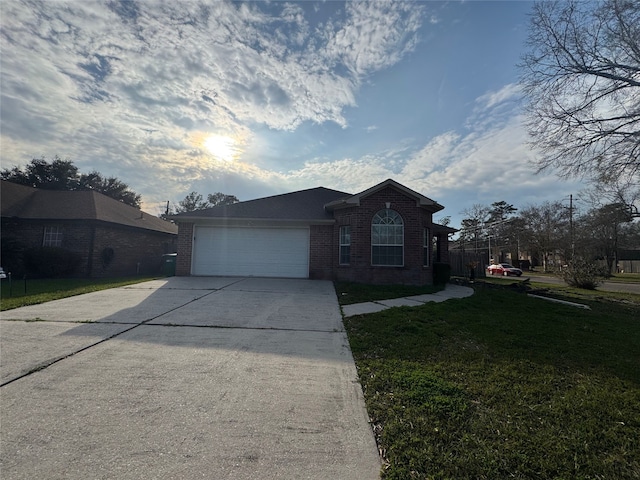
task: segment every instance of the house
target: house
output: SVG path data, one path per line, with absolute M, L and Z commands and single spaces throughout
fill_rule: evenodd
M 434 262 L 448 262 L 448 235 L 456 230 L 433 223 L 432 214 L 445 208 L 429 198 L 390 179 L 355 195 L 321 187 L 175 215 L 171 218 L 179 225 L 176 275 L 219 275 L 309 278 L 379 284 L 432 284 Z
M 177 240 L 177 226 L 133 207 L 94 191 L 65 191 L 38 189 L 1 180 L 0 186 L 1 200 L 0 206 L 3 252 L 2 267 L 17 274 L 23 268 L 10 253 L 9 247 L 21 250 L 44 246 L 59 247 L 80 255 L 81 261 L 75 276 L 99 277 L 130 275 L 140 273 L 157 273 L 161 266 L 162 254 L 175 252 Z

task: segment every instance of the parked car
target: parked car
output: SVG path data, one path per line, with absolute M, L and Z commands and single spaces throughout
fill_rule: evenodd
M 511 275 L 522 276 L 522 270 L 511 265 L 507 263 L 501 263 L 492 265 L 487 267 L 487 273 L 493 275 L 500 275 L 507 276 Z

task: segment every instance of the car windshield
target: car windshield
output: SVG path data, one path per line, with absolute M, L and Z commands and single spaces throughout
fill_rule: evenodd
M 504 268 L 516 268 L 512 266 L 513 265 L 503 263 L 503 264 L 500 265 Z

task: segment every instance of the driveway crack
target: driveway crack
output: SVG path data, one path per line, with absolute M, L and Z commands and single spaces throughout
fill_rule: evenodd
M 192 299 L 185 303 L 164 312 L 156 316 L 135 324 L 128 328 L 88 345 L 44 363 L 43 363 L 16 377 L 6 381 L 0 384 L 0 388 L 1 388 L 14 382 L 46 369 L 53 365 L 78 354 L 115 338 L 123 334 L 131 331 L 141 326 L 146 325 L 156 319 L 164 315 L 175 311 L 216 292 L 219 290 L 215 290 L 202 296 Z M 93 323 L 107 324 L 111 322 L 89 322 Z M 82 324 L 87 322 L 78 322 Z

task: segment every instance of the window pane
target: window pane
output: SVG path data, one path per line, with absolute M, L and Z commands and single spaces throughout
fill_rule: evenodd
M 350 263 L 350 246 L 351 242 L 350 235 L 350 226 L 340 226 L 340 234 L 339 257 L 339 263 L 345 265 Z
M 383 266 L 403 266 L 403 260 L 404 230 L 402 218 L 398 213 L 390 209 L 383 209 L 376 213 L 372 220 L 371 240 L 372 246 L 372 264 Z
M 403 266 L 403 247 L 399 246 L 372 246 L 372 262 L 374 265 L 395 266 Z
M 56 247 L 61 247 L 62 243 L 63 235 L 62 228 L 57 226 L 46 226 L 44 229 L 43 242 L 43 246 Z
M 350 264 L 350 246 L 341 246 L 340 249 L 340 264 L 346 265 Z
M 372 228 L 372 244 L 380 244 L 380 231 L 381 227 L 377 225 L 373 225 Z
M 344 226 L 340 227 L 340 244 L 343 245 L 350 245 L 350 226 Z

